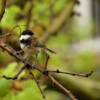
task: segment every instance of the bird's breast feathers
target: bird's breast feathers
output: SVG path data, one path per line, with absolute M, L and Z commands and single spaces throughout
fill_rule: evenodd
M 29 45 L 27 46 L 21 43 L 20 45 L 22 50 L 28 54 L 37 54 L 43 50 L 43 48 L 37 47 L 33 47 L 32 45 L 32 47 Z

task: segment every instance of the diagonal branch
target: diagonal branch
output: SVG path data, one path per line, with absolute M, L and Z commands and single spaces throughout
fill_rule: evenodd
M 35 80 L 38 87 L 44 99 L 45 97 L 39 85 L 39 81 L 36 79 L 34 75 L 30 69 L 28 69 L 29 71 L 29 73 L 31 77 L 31 79 L 34 79 Z
M 0 77 L 5 78 L 8 80 L 11 79 L 15 80 L 16 79 L 17 79 L 20 74 L 23 70 L 23 68 L 24 70 L 26 66 L 23 66 L 19 72 L 14 76 L 13 77 L 9 77 L 4 75 L 2 77 L 0 74 Z
M 55 84 L 62 90 L 73 100 L 77 100 L 72 94 L 71 92 L 66 89 L 60 84 L 49 74 L 48 76 L 52 81 L 54 84 Z

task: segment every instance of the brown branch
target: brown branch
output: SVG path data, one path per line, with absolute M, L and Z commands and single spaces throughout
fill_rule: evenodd
M 39 85 L 39 83 L 33 74 L 30 70 L 30 66 L 32 69 L 32 64 L 28 63 L 30 62 L 24 61 L 23 62 L 23 57 L 21 55 L 17 54 L 17 52 L 10 47 L 5 44 L 4 43 L 0 41 L 0 46 L 3 50 L 4 51 L 5 50 L 6 51 L 11 55 L 19 60 L 25 64 L 25 66 L 23 67 L 22 68 L 19 72 L 18 74 L 17 74 L 13 77 L 8 77 L 4 75 L 2 76 L 0 76 L 1 77 L 8 79 L 17 79 L 18 75 L 21 73 L 24 68 L 25 67 L 27 67 L 30 73 L 29 73 L 32 77 L 31 78 L 35 80 L 38 86 L 43 97 L 43 98 L 46 96 L 44 96 L 42 91 Z M 77 100 L 72 94 L 71 92 L 66 89 L 53 78 L 50 74 L 50 72 L 51 72 L 58 73 L 56 72 L 61 73 L 73 75 L 83 76 L 85 74 L 82 74 L 71 73 L 65 72 L 67 73 L 59 71 L 57 70 L 58 71 L 45 70 L 40 68 L 36 66 L 34 68 L 41 72 L 42 73 L 50 78 L 53 82 L 54 83 L 62 90 L 71 98 L 73 99 L 71 100 Z M 85 78 L 86 77 L 92 74 L 92 72 L 87 74 L 86 74 Z
M 50 57 L 49 54 L 48 55 L 45 51 L 44 53 L 46 54 L 46 61 L 45 65 L 44 70 L 47 70 L 47 64 Z
M 0 77 L 5 78 L 8 80 L 11 79 L 15 80 L 16 79 L 17 79 L 20 74 L 23 70 L 23 68 L 24 70 L 26 66 L 23 66 L 21 70 L 14 76 L 13 77 L 9 77 L 4 75 L 2 77 L 0 74 Z
M 38 87 L 44 99 L 45 97 L 39 85 L 39 82 L 35 77 L 30 69 L 29 68 L 29 73 L 31 77 L 31 79 L 34 79 L 35 80 Z
M 0 22 L 5 12 L 6 2 L 6 0 L 0 0 Z
M 60 84 L 49 74 L 48 76 L 52 81 L 54 84 L 55 84 L 62 90 L 73 100 L 77 100 L 72 94 L 71 92 L 66 89 Z
M 0 38 L 3 38 L 7 36 L 11 36 L 13 34 L 12 31 L 17 27 L 19 27 L 20 31 L 21 34 L 21 28 L 18 26 L 27 26 L 25 25 L 17 25 L 9 32 L 11 33 L 8 33 L 2 36 L 0 36 Z
M 75 75 L 84 77 L 88 77 L 94 72 L 92 71 L 88 73 L 86 74 L 72 73 L 70 72 L 59 71 L 58 69 L 55 71 L 49 70 L 49 72 L 54 73 L 58 73 L 67 74 L 75 76 Z

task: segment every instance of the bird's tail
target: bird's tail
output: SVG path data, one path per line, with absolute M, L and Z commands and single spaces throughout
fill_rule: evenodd
M 44 48 L 47 50 L 52 53 L 56 53 L 55 54 L 57 53 L 55 52 L 54 51 L 47 48 Z

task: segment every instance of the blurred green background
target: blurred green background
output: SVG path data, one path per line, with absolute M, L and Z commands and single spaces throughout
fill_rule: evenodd
M 6 34 L 10 32 L 14 26 L 19 25 L 27 25 L 25 26 L 21 26 L 21 32 L 27 28 L 33 31 L 40 41 L 44 43 L 48 47 L 58 53 L 56 54 L 52 54 L 48 52 L 50 54 L 50 58 L 48 64 L 48 69 L 54 70 L 58 69 L 62 71 L 77 73 L 81 73 L 85 74 L 93 70 L 93 74 L 88 78 L 84 77 L 73 76 L 60 74 L 53 74 L 53 77 L 61 84 L 67 89 L 71 91 L 75 96 L 79 100 L 100 100 L 100 38 L 100 31 L 99 27 L 100 23 L 100 16 L 99 12 L 93 4 L 96 3 L 100 7 L 100 0 L 81 0 L 75 4 L 75 0 L 7 0 L 6 5 L 5 13 L 1 21 L 0 26 L 0 35 Z M 35 82 L 30 77 L 26 68 L 19 76 L 17 80 L 7 80 L 0 77 L 0 100 L 72 100 L 55 85 L 52 86 L 52 81 L 42 74 L 36 70 L 31 69 L 36 77 L 40 82 L 41 87 L 44 92 L 46 98 L 43 99 L 39 90 Z M 20 61 L 9 55 L 6 51 L 4 53 L 0 48 L 0 75 L 12 76 L 16 74 L 20 70 L 23 65 Z M 19 28 L 13 29 L 13 35 L 8 37 L 4 38 L 4 43 L 10 46 L 17 51 L 21 49 L 19 44 L 19 40 L 20 32 Z M 46 58 L 45 54 L 42 51 L 38 56 L 37 60 L 36 65 L 43 68 L 45 64 Z M 36 57 L 32 56 L 27 60 L 33 64 L 35 58 Z M 27 54 L 23 53 L 22 55 L 24 58 Z

